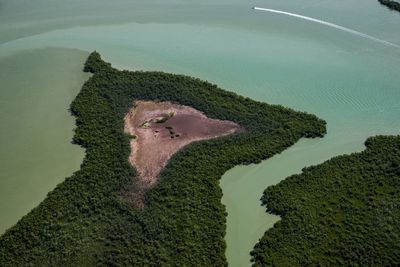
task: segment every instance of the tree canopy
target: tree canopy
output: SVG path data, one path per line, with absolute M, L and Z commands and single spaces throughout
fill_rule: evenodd
M 252 260 L 256 266 L 400 266 L 400 136 L 377 136 L 366 140 L 366 150 L 360 153 L 336 157 L 320 165 L 303 169 L 302 174 L 292 176 L 265 190 L 262 201 L 267 208 L 268 212 L 282 216 L 282 220 L 276 223 L 273 228 L 267 230 L 252 252 Z
M 400 3 L 396 1 L 388 0 L 378 0 L 381 4 L 386 6 L 391 10 L 395 10 L 400 12 Z

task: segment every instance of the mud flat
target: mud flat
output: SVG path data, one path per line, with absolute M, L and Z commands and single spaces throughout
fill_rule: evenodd
M 162 169 L 167 165 L 168 161 L 174 154 L 185 146 L 196 141 L 206 140 L 235 133 L 241 128 L 238 124 L 230 121 L 213 119 L 209 118 L 201 112 L 191 107 L 182 105 L 174 104 L 170 102 L 135 101 L 134 106 L 125 117 L 125 132 L 131 136 L 131 153 L 129 159 L 130 163 L 137 169 L 139 175 L 137 180 L 124 191 L 123 195 L 126 200 L 136 206 L 143 207 L 144 194 L 146 190 L 156 185 L 158 176 Z

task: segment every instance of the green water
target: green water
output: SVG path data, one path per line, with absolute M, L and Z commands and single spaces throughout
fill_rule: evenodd
M 188 74 L 216 83 L 222 87 L 261 101 L 281 104 L 316 114 L 328 121 L 328 136 L 317 140 L 303 140 L 281 154 L 258 165 L 236 167 L 225 174 L 220 183 L 224 193 L 223 202 L 228 210 L 227 227 L 227 255 L 230 266 L 249 266 L 249 252 L 260 237 L 278 218 L 266 213 L 259 200 L 264 189 L 290 175 L 299 172 L 305 166 L 319 163 L 333 156 L 362 150 L 364 138 L 376 134 L 399 134 L 400 125 L 400 49 L 388 46 L 322 25 L 285 16 L 250 10 L 251 6 L 279 9 L 332 22 L 400 45 L 400 15 L 383 8 L 375 1 L 368 0 L 330 1 L 325 0 L 251 1 L 131 1 L 79 0 L 60 1 L 40 0 L 33 2 L 12 0 L 0 2 L 0 121 L 3 127 L 0 133 L 0 231 L 4 231 L 44 198 L 47 192 L 78 168 L 84 152 L 69 143 L 72 136 L 73 121 L 66 109 L 87 76 L 79 71 L 88 51 L 97 50 L 118 68 L 158 70 Z
M 0 79 L 1 83 L 0 112 L 0 119 L 1 123 L 0 136 L 0 232 L 11 226 L 31 209 L 36 206 L 44 199 L 45 195 L 74 171 L 78 169 L 83 157 L 83 151 L 77 146 L 70 145 L 74 121 L 67 110 L 70 103 L 75 97 L 87 75 L 80 72 L 82 62 L 84 62 L 87 53 L 76 51 L 52 49 L 33 51 L 26 51 L 7 57 L 0 57 Z

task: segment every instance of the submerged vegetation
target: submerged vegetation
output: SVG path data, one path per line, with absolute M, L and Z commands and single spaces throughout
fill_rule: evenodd
M 387 6 L 389 9 L 399 11 L 400 13 L 400 2 L 389 0 L 378 0 L 381 4 Z
M 69 266 L 92 265 L 115 266 L 119 265 L 138 266 L 226 266 L 225 249 L 225 229 L 226 211 L 221 202 L 222 192 L 219 186 L 219 178 L 234 165 L 255 163 L 279 153 L 303 137 L 319 137 L 326 133 L 325 122 L 312 115 L 295 111 L 281 106 L 264 104 L 223 90 L 212 84 L 190 77 L 157 72 L 142 72 L 118 71 L 101 59 L 99 53 L 93 52 L 88 59 L 83 70 L 93 73 L 71 105 L 71 113 L 76 116 L 76 128 L 73 141 L 86 149 L 86 155 L 80 169 L 49 193 L 43 202 L 0 237 L 0 266 Z M 233 135 L 191 144 L 173 156 L 166 168 L 161 172 L 159 184 L 147 194 L 145 210 L 137 210 L 122 200 L 119 193 L 136 178 L 136 171 L 128 162 L 130 151 L 129 140 L 134 137 L 124 134 L 124 118 L 135 100 L 170 101 L 174 103 L 191 106 L 205 113 L 208 117 L 236 122 L 246 129 Z
M 277 185 L 268 187 L 265 191 L 262 200 L 268 211 L 281 216 L 282 220 L 276 223 L 263 237 L 255 247 L 252 253 L 252 260 L 256 266 L 400 266 L 400 136 L 379 136 L 367 139 L 366 144 L 367 149 L 361 153 L 336 157 L 320 165 L 303 169 L 303 173 L 285 179 Z

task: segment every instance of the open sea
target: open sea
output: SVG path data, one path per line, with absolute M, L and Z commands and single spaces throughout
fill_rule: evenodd
M 158 70 L 195 76 L 219 85 L 223 88 L 254 99 L 313 113 L 327 121 L 328 133 L 325 138 L 312 140 L 304 139 L 282 153 L 257 165 L 235 167 L 224 175 L 220 183 L 224 193 L 222 201 L 227 210 L 227 256 L 230 267 L 250 265 L 249 253 L 257 241 L 279 218 L 266 213 L 260 202 L 263 190 L 290 175 L 301 172 L 303 167 L 317 164 L 337 155 L 360 151 L 364 148 L 363 143 L 368 136 L 380 134 L 400 134 L 400 14 L 389 10 L 374 0 L 249 0 L 196 1 L 188 0 L 111 0 L 0 0 L 0 235 L 42 201 L 48 192 L 79 168 L 85 152 L 79 147 L 71 144 L 75 119 L 68 113 L 68 107 L 89 75 L 82 72 L 83 63 L 91 51 L 96 50 L 117 68 L 137 70 Z M 253 10 L 253 6 L 276 11 Z

